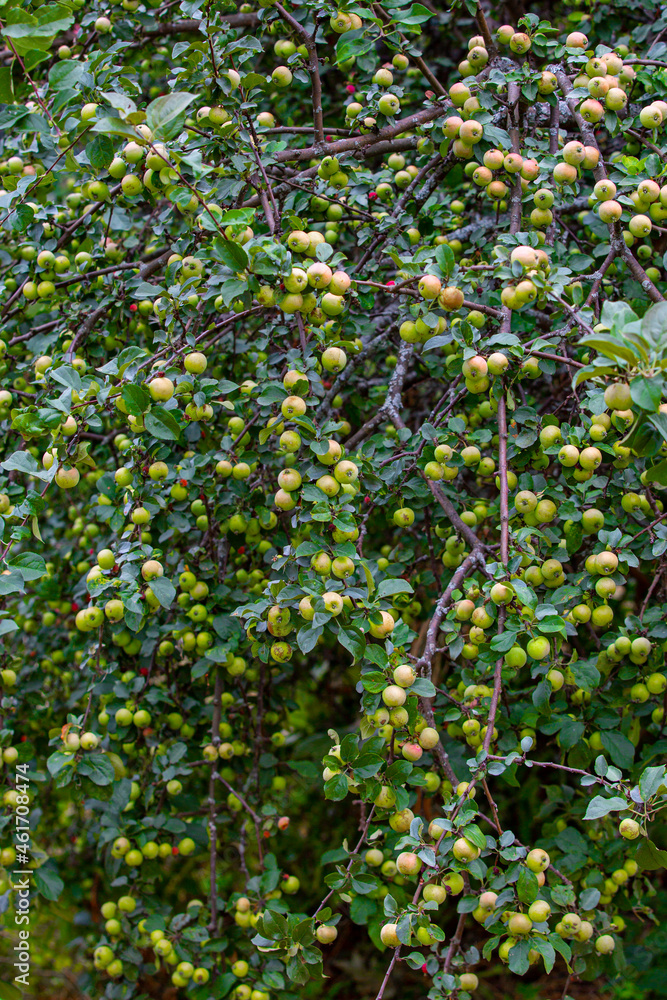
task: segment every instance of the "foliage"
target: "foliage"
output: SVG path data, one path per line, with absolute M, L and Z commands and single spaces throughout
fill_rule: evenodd
M 108 10 L 96 0 L 9 0 L 1 4 L 0 316 L 0 588 L 2 784 L 0 899 L 3 943 L 17 941 L 18 869 L 30 868 L 33 939 L 57 920 L 60 936 L 32 951 L 34 976 L 63 973 L 65 949 L 75 956 L 78 989 L 114 1000 L 175 992 L 195 1000 L 295 998 L 354 995 L 381 1000 L 390 981 L 405 997 L 470 997 L 484 975 L 504 993 L 517 975 L 571 995 L 586 981 L 663 992 L 660 955 L 667 842 L 658 822 L 666 800 L 667 513 L 666 286 L 667 14 L 655 1 L 630 9 L 611 2 L 527 14 L 510 27 L 488 3 L 301 4 L 123 0 Z

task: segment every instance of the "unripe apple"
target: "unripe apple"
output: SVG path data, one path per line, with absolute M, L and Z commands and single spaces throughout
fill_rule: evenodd
M 605 96 L 605 104 L 608 109 L 614 111 L 619 111 L 623 109 L 627 103 L 628 99 L 628 95 L 621 89 L 617 87 L 611 87 Z
M 347 358 L 345 353 L 341 348 L 331 347 L 325 350 L 322 355 L 321 360 L 323 368 L 327 371 L 336 374 L 342 371 L 345 367 L 347 363 Z
M 420 294 L 424 299 L 431 300 L 437 298 L 441 290 L 441 280 L 434 275 L 426 274 L 420 280 L 418 284 L 418 289 Z
M 391 923 L 387 923 L 381 929 L 380 934 L 380 938 L 383 944 L 388 947 L 398 947 L 401 943 L 398 938 L 397 933 L 397 924 Z
M 293 77 L 291 70 L 286 66 L 278 66 L 272 71 L 271 78 L 275 86 L 281 89 L 288 87 L 291 84 Z
M 458 872 L 451 872 L 444 876 L 442 880 L 442 885 L 453 895 L 458 895 L 463 891 L 465 883 L 462 875 Z
M 524 54 L 528 52 L 532 45 L 531 39 L 526 33 L 520 32 L 516 32 L 510 37 L 509 46 L 511 51 L 517 54 Z
M 419 857 L 415 854 L 411 852 L 403 852 L 396 858 L 396 864 L 399 872 L 404 875 L 409 876 L 417 875 L 421 869 L 422 863 Z
M 55 479 L 56 484 L 62 489 L 73 489 L 79 483 L 80 477 L 79 471 L 75 468 L 66 466 L 60 466 L 56 474 Z
M 382 619 L 381 623 L 369 622 L 369 631 L 372 636 L 376 638 L 384 638 L 393 631 L 395 624 L 393 617 L 387 611 L 380 611 L 379 614 L 381 615 Z
M 447 890 L 442 886 L 432 882 L 427 885 L 425 885 L 422 894 L 422 898 L 428 903 L 433 902 L 438 904 L 443 903 L 447 898 Z
M 456 859 L 461 862 L 468 862 L 477 859 L 480 855 L 481 851 L 477 846 L 471 843 L 468 839 L 462 837 L 455 840 L 452 850 L 453 854 Z
M 403 664 L 396 667 L 393 672 L 394 683 L 403 688 L 408 688 L 416 681 L 416 675 L 411 665 L 407 664 Z
M 381 113 L 388 116 L 395 116 L 400 110 L 401 105 L 397 96 L 391 93 L 385 93 L 380 99 L 378 103 L 378 108 Z
M 637 839 L 639 837 L 641 830 L 639 823 L 631 818 L 624 818 L 619 825 L 619 833 L 624 839 L 633 840 Z
M 534 873 L 544 872 L 550 866 L 550 858 L 546 851 L 536 848 L 530 851 L 527 856 L 525 862 L 527 867 Z
M 610 935 L 602 935 L 595 940 L 595 949 L 599 955 L 607 955 L 612 953 L 615 948 L 615 943 L 614 938 Z
M 316 936 L 318 941 L 323 944 L 330 944 L 338 937 L 338 929 L 334 926 L 322 924 L 317 927 Z
M 397 685 L 389 685 L 382 691 L 382 701 L 390 708 L 403 706 L 407 698 L 405 690 Z
M 548 902 L 541 900 L 535 900 L 529 908 L 528 913 L 529 918 L 534 922 L 541 923 L 547 920 L 551 913 L 551 908 Z

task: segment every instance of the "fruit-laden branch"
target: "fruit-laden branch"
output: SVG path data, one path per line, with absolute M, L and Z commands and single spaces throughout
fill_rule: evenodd
M 216 759 L 211 764 L 208 792 L 209 816 L 208 822 L 210 842 L 209 863 L 209 876 L 210 880 L 209 899 L 210 918 L 208 928 L 210 933 L 214 934 L 217 928 L 217 833 L 216 810 L 216 780 L 218 776 Z M 217 667 L 215 678 L 211 738 L 212 745 L 217 749 L 220 743 L 221 699 L 223 689 L 221 668 Z
M 328 154 L 333 156 L 343 152 L 363 150 L 370 146 L 375 146 L 382 141 L 393 139 L 405 132 L 410 131 L 447 113 L 449 106 L 442 103 L 436 103 L 382 128 L 376 132 L 347 139 L 343 139 L 327 144 Z M 275 162 L 281 162 L 310 160 L 320 152 L 318 145 L 303 148 L 279 151 L 275 154 Z
M 465 539 L 472 549 L 478 549 L 484 547 L 471 528 L 463 522 L 449 499 L 443 492 L 438 483 L 432 480 L 428 480 L 428 484 L 434 497 L 440 505 L 456 532 Z
M 440 95 L 447 96 L 448 92 L 435 76 L 421 56 L 408 55 L 408 57 L 421 72 L 424 76 Z M 379 3 L 374 3 L 373 8 L 386 25 L 391 23 L 391 16 L 382 7 Z M 409 49 L 412 46 L 406 36 L 400 30 L 396 33 Z
M 653 302 L 664 301 L 664 298 L 646 273 L 644 269 L 618 232 L 616 224 L 612 222 L 609 225 L 611 246 L 616 256 L 620 256 L 626 263 L 636 280 L 641 284 L 642 288 Z M 579 129 L 582 139 L 586 145 L 594 147 L 599 153 L 599 148 L 593 129 L 590 124 L 585 121 L 577 109 L 577 98 L 568 97 L 573 88 L 572 84 L 564 70 L 559 66 L 551 66 L 551 71 L 555 73 L 559 85 L 564 94 L 567 103 Z M 607 179 L 607 171 L 601 154 L 598 163 L 593 171 L 596 181 Z
M 414 665 L 414 669 L 421 675 L 430 679 L 432 671 L 432 661 L 437 649 L 436 645 L 439 627 L 446 612 L 452 603 L 452 596 L 454 592 L 461 589 L 466 578 L 479 566 L 483 563 L 482 548 L 481 544 L 477 539 L 474 547 L 461 564 L 453 573 L 448 585 L 441 595 L 435 607 L 427 630 L 425 644 L 422 654 Z
M 276 3 L 275 8 L 290 27 L 303 39 L 308 55 L 308 71 L 311 79 L 312 95 L 313 118 L 316 140 L 316 144 L 322 144 L 324 140 L 324 133 L 321 82 L 315 37 L 308 32 L 305 27 L 284 8 L 280 3 Z
M 178 34 L 201 33 L 201 26 L 205 22 L 197 19 L 186 19 L 186 20 L 162 23 L 150 28 L 140 30 L 141 38 L 160 37 Z M 256 27 L 259 22 L 257 14 L 251 12 L 247 13 L 223 14 L 217 15 L 217 19 L 232 27 Z

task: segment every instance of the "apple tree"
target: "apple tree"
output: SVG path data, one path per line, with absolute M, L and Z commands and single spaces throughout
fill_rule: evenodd
M 545 4 L 508 25 L 505 9 L 479 0 L 233 3 L 228 0 L 5 0 L 0 3 L 0 584 L 1 698 L 0 937 L 8 955 L 17 939 L 18 870 L 30 875 L 31 973 L 40 995 L 60 975 L 86 996 L 258 1000 L 334 997 L 470 998 L 487 983 L 510 995 L 524 975 L 546 995 L 573 997 L 629 979 L 640 997 L 664 980 L 656 922 L 665 915 L 667 631 L 667 14 L 660 2 Z

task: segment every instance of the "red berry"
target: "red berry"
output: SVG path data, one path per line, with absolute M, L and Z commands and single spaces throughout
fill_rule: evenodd
M 188 481 L 184 479 L 180 479 L 179 482 L 181 486 L 185 487 L 188 485 Z
M 349 93 L 354 93 L 355 89 L 356 89 L 354 84 L 350 84 L 346 85 L 346 91 Z
M 392 280 L 391 280 L 386 283 L 387 288 L 388 287 L 392 287 L 395 286 L 396 282 Z
M 134 312 L 137 311 L 138 305 L 133 303 L 133 304 L 130 305 L 130 311 Z
M 177 856 L 179 855 L 179 851 L 178 847 L 174 846 L 173 848 L 172 846 L 172 852 L 171 852 L 173 856 Z
M 238 549 L 239 554 L 243 555 L 243 553 L 244 555 L 246 550 L 245 546 L 240 546 Z
M 148 676 L 148 669 L 149 668 L 143 667 L 141 668 L 140 669 L 140 674 L 145 677 Z
M 372 191 L 373 192 L 369 192 L 368 197 L 369 200 L 373 200 L 377 199 L 378 196 L 376 192 Z
M 367 495 L 364 499 L 364 501 L 366 504 L 370 504 L 372 502 L 370 497 L 368 496 Z
M 72 611 L 75 612 L 79 610 L 79 605 L 75 602 L 73 602 L 71 606 Z
M 22 742 L 24 742 L 27 740 L 27 736 L 26 735 L 22 735 L 20 738 L 21 743 Z

